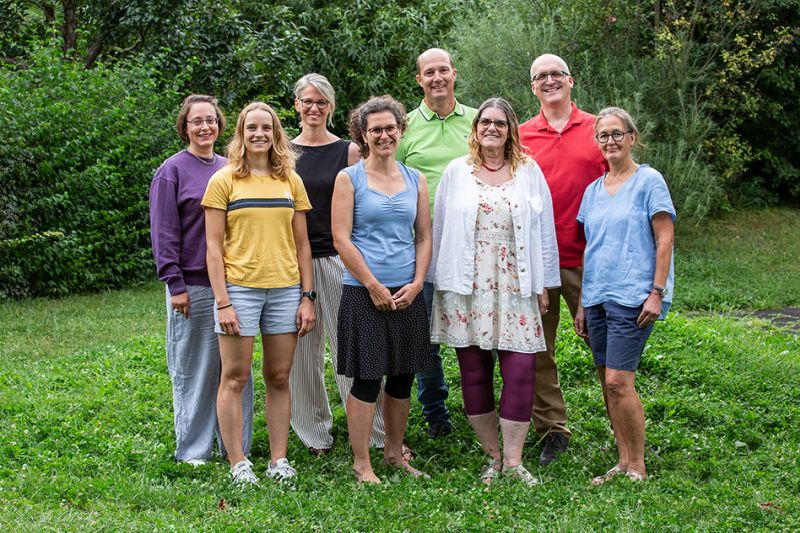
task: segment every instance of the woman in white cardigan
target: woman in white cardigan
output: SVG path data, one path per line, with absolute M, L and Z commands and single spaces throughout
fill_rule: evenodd
M 491 98 L 480 106 L 468 141 L 470 154 L 449 163 L 437 188 L 434 211 L 432 272 L 435 286 L 431 332 L 432 342 L 445 343 L 455 348 L 459 361 L 465 410 L 469 420 L 490 460 L 479 476 L 486 483 L 491 483 L 502 471 L 534 486 L 539 481 L 522 466 L 522 450 L 528 431 L 534 394 L 535 353 L 546 349 L 540 318 L 548 309 L 547 288 L 558 287 L 560 283 L 557 248 L 550 193 L 539 166 L 523 153 L 519 141 L 517 117 L 509 104 L 501 98 Z M 497 351 L 503 386 L 499 407 L 500 426 L 504 443 L 501 455 L 493 386 L 494 360 L 492 349 Z

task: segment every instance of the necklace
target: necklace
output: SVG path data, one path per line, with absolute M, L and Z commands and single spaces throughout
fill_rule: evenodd
M 212 166 L 216 164 L 217 157 L 218 156 L 214 153 L 210 159 L 207 159 L 199 156 L 193 153 L 187 149 L 187 153 L 188 153 L 194 157 L 199 161 L 205 165 Z
M 495 168 L 493 168 L 489 166 L 484 163 L 482 163 L 482 167 L 491 172 L 496 172 L 502 169 L 505 165 L 505 161 L 503 161 L 503 162 L 499 167 Z

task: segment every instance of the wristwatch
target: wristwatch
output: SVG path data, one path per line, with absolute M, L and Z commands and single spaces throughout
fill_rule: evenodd
M 668 294 L 668 290 L 664 287 L 659 286 L 654 284 L 652 290 L 651 288 L 651 292 L 653 291 L 658 292 L 662 299 L 663 298 Z
M 312 302 L 316 300 L 317 296 L 317 293 L 313 290 L 309 291 L 306 291 L 302 292 L 302 297 L 305 298 L 305 297 L 309 298 Z

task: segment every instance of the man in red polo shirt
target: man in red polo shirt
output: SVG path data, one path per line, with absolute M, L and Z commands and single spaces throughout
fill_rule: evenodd
M 566 410 L 560 387 L 554 355 L 556 334 L 560 316 L 560 295 L 564 298 L 574 318 L 579 301 L 582 276 L 582 257 L 586 239 L 576 218 L 586 186 L 606 172 L 606 163 L 594 140 L 594 115 L 581 111 L 571 100 L 571 91 L 574 81 L 564 60 L 556 55 L 544 54 L 535 59 L 531 67 L 531 88 L 541 104 L 540 113 L 521 125 L 519 129 L 521 143 L 540 166 L 551 191 L 560 261 L 561 288 L 549 289 L 550 308 L 543 321 L 547 351 L 537 354 L 534 406 L 532 416 L 536 432 L 544 437 L 544 445 L 539 462 L 545 466 L 566 450 L 571 434 L 566 425 Z

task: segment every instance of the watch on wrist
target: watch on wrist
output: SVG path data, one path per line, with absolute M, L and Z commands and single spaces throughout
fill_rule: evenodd
M 317 296 L 317 295 L 316 291 L 312 290 L 308 291 L 306 291 L 302 292 L 302 298 L 306 298 L 307 297 L 312 302 L 316 300 Z
M 664 287 L 660 286 L 654 284 L 652 290 L 651 288 L 651 292 L 655 291 L 659 294 L 661 298 L 663 298 L 668 294 L 668 290 Z

